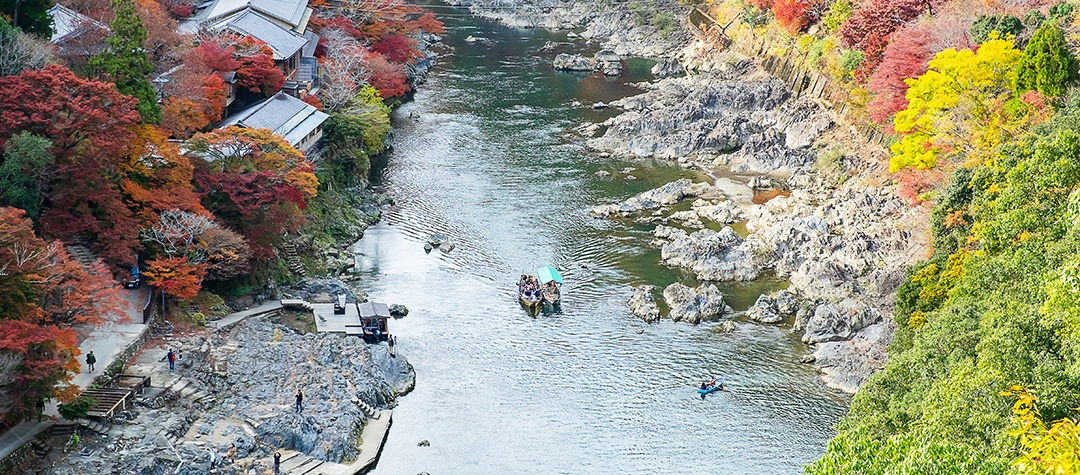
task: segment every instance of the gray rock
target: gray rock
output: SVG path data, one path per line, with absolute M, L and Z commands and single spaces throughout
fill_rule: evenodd
M 686 231 L 659 225 L 654 231 L 654 236 L 663 241 L 661 248 L 661 262 L 668 266 L 685 268 L 693 271 L 699 280 L 714 281 L 748 281 L 756 279 L 761 271 L 761 267 L 754 263 L 742 245 L 744 240 L 728 226 L 719 232 L 703 229 L 687 235 Z
M 553 67 L 558 70 L 579 71 L 593 71 L 598 68 L 595 59 L 586 58 L 579 54 L 573 54 L 561 53 L 553 59 Z
M 722 224 L 731 224 L 743 220 L 744 216 L 743 212 L 737 204 L 729 200 L 725 200 L 714 204 L 701 200 L 697 200 L 692 204 L 692 209 L 700 218 L 705 219 Z
M 895 330 L 890 319 L 867 326 L 848 340 L 823 342 L 816 345 L 812 356 L 814 363 L 822 373 L 822 378 L 828 386 L 853 394 L 873 373 L 883 368 L 887 359 L 886 348 L 892 341 Z
M 390 315 L 399 318 L 403 317 L 408 315 L 409 311 L 405 305 L 399 304 L 391 304 L 388 308 Z
M 634 292 L 628 302 L 631 312 L 646 322 L 655 322 L 660 320 L 660 312 L 653 295 L 655 287 L 650 285 L 642 285 L 634 288 Z
M 724 320 L 719 323 L 714 329 L 715 332 L 720 333 L 730 333 L 736 331 L 737 328 L 735 322 L 728 320 Z
M 723 296 L 714 284 L 703 285 L 696 288 L 692 288 L 679 283 L 673 283 L 663 290 L 663 295 L 670 309 L 668 317 L 675 321 L 684 321 L 695 324 L 705 321 L 712 321 L 720 319 L 723 315 L 732 312 L 731 308 L 724 303 Z
M 685 70 L 681 64 L 677 60 L 669 58 L 658 60 L 651 69 L 651 73 L 655 76 L 661 78 L 676 76 L 679 76 L 685 74 Z
M 825 303 L 817 306 L 813 314 L 806 323 L 806 329 L 802 340 L 807 343 L 814 343 L 847 340 L 851 338 L 861 329 L 881 320 L 881 313 L 863 302 L 849 298 L 837 303 Z
M 684 199 L 701 195 L 710 191 L 712 187 L 706 183 L 694 183 L 689 179 L 684 178 L 666 184 L 658 188 L 641 193 L 628 199 L 620 204 L 599 206 L 592 209 L 590 213 L 593 217 L 602 218 L 618 215 L 623 217 L 643 211 L 660 209 L 661 207 L 674 205 Z M 624 170 L 625 174 L 633 170 Z

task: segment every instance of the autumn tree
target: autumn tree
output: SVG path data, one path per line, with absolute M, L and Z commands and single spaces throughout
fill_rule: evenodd
M 95 80 L 78 78 L 69 70 L 57 65 L 47 65 L 43 70 L 27 70 L 16 76 L 0 77 L 0 146 L 14 135 L 24 131 L 51 140 L 56 161 L 55 170 L 50 176 L 40 225 L 45 234 L 71 241 L 78 237 L 88 240 L 93 248 L 112 264 L 128 261 L 133 250 L 138 248 L 138 226 L 124 202 L 114 179 L 119 172 L 119 163 L 133 137 L 131 127 L 139 121 L 134 98 L 120 95 L 112 85 Z
M 192 188 L 193 167 L 187 157 L 182 154 L 180 148 L 176 143 L 170 142 L 161 130 L 153 126 L 145 125 L 134 128 L 135 136 L 125 154 L 126 161 L 122 163 L 120 169 L 122 176 L 119 181 L 124 201 L 141 228 L 150 226 L 159 220 L 158 214 L 168 211 L 179 210 L 199 214 L 207 213 L 200 203 L 199 195 Z
M 206 274 L 206 280 L 217 281 L 225 281 L 244 274 L 250 270 L 250 261 L 252 257 L 252 250 L 242 236 L 228 229 L 220 227 L 210 228 L 199 234 L 192 248 L 192 253 L 196 255 L 196 261 L 205 264 Z
M 932 55 L 927 46 L 931 38 L 925 29 L 917 27 L 908 27 L 900 31 L 886 49 L 881 64 L 876 68 L 867 85 L 867 89 L 875 94 L 868 107 L 872 119 L 880 124 L 889 122 L 895 113 L 906 108 L 908 104 L 906 93 L 908 89 L 907 79 L 920 76 L 927 71 L 927 64 Z
M 211 217 L 175 209 L 165 211 L 160 214 L 160 221 L 143 230 L 142 235 L 143 239 L 156 243 L 169 258 L 178 257 L 188 257 L 191 253 L 193 244 L 200 235 L 210 229 L 214 229 L 218 227 Z
M 411 90 L 407 83 L 407 73 L 402 65 L 388 61 L 380 55 L 375 55 L 368 60 L 367 65 L 371 75 L 369 80 L 369 84 L 379 91 L 380 95 L 384 98 L 398 97 L 403 96 Z
M 144 42 L 144 48 L 153 58 L 163 58 L 171 48 L 180 42 L 181 37 L 177 30 L 177 22 L 168 14 L 160 3 L 154 0 L 136 0 L 135 6 L 138 14 L 146 30 L 146 38 Z
M 112 0 L 115 17 L 110 26 L 110 33 L 105 41 L 108 48 L 99 55 L 91 58 L 91 66 L 100 71 L 108 80 L 113 82 L 121 93 L 138 98 L 138 111 L 144 123 L 158 124 L 161 120 L 161 113 L 157 101 L 157 94 L 147 77 L 154 70 L 144 46 L 147 38 L 147 33 L 139 16 L 136 11 L 134 0 Z
M 241 233 L 249 243 L 256 258 L 265 259 L 274 255 L 273 248 L 285 231 L 295 231 L 303 222 L 302 210 L 306 205 L 307 200 L 315 196 L 318 185 L 313 166 L 301 153 L 267 129 L 248 129 L 234 126 L 225 129 L 197 135 L 189 143 L 191 154 L 200 159 L 196 163 L 195 181 L 204 206 L 227 226 Z
M 949 49 L 937 54 L 928 64 L 928 71 L 920 77 L 908 81 L 907 108 L 897 113 L 895 119 L 895 129 L 902 138 L 890 147 L 893 154 L 889 169 L 896 171 L 906 167 L 925 169 L 935 166 L 941 155 L 961 151 L 990 150 L 1021 128 L 1015 121 L 1023 118 L 1010 115 L 1025 109 L 1021 103 L 1014 103 L 1007 109 L 1004 104 L 1013 98 L 1011 88 L 1016 76 L 1016 66 L 1022 54 L 1011 41 L 998 39 L 984 42 L 977 51 Z
M 0 331 L 0 357 L 6 361 L 16 360 L 16 374 L 0 392 L 0 401 L 5 399 L 4 394 L 18 394 L 10 406 L 4 408 L 10 421 L 31 413 L 35 402 L 41 398 L 58 398 L 65 401 L 73 397 L 76 392 L 69 382 L 80 366 L 73 356 L 78 355 L 78 341 L 72 324 L 97 324 L 105 315 L 121 313 L 126 306 L 109 272 L 100 261 L 84 267 L 70 258 L 59 242 L 42 240 L 34 233 L 32 223 L 22 210 L 6 207 L 0 209 Z
M 240 63 L 233 58 L 234 50 L 224 49 L 212 42 L 204 42 L 185 54 L 181 68 L 173 73 L 164 87 L 164 97 L 162 111 L 162 126 L 175 138 L 186 139 L 219 120 L 224 112 L 228 87 L 222 79 L 221 74 L 235 71 Z
M 0 18 L 0 77 L 4 76 L 17 75 L 25 69 L 40 69 L 46 64 L 55 62 L 51 46 L 45 41 L 24 33 Z
M 415 46 L 416 41 L 401 35 L 389 35 L 372 44 L 371 50 L 378 53 L 388 60 L 399 64 L 412 63 L 421 57 Z
M 1068 85 L 1077 79 L 1078 69 L 1077 61 L 1066 42 L 1064 32 L 1056 22 L 1051 22 L 1038 29 L 1027 44 L 1018 66 L 1016 80 L 1016 90 L 1021 91 L 1034 90 L 1046 96 L 1059 96 L 1064 93 Z
M 205 275 L 205 266 L 190 264 L 184 256 L 164 259 L 151 260 L 147 262 L 147 267 L 144 271 L 144 275 L 149 283 L 162 290 L 166 294 L 184 300 L 195 297 L 201 289 L 202 282 Z
M 0 162 L 0 203 L 25 210 L 29 216 L 35 218 L 39 216 L 44 194 L 43 189 L 47 181 L 47 171 L 53 167 L 55 159 L 52 152 L 52 143 L 47 139 L 25 131 L 11 137 L 4 145 L 3 154 L 3 162 Z
M 799 32 L 809 23 L 810 19 L 808 13 L 810 4 L 804 0 L 774 0 L 771 10 L 777 23 L 791 34 L 795 35 Z
M 873 0 L 859 9 L 840 27 L 838 34 L 844 47 L 859 49 L 865 54 L 865 61 L 862 66 L 866 71 L 873 71 L 881 61 L 891 34 L 906 23 L 922 14 L 933 2 L 925 0 Z

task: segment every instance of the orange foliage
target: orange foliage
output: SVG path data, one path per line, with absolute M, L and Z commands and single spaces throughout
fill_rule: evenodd
M 104 264 L 98 261 L 85 268 L 73 260 L 58 241 L 46 241 L 36 236 L 32 223 L 23 210 L 6 207 L 0 209 L 0 310 L 0 350 L 16 354 L 21 359 L 19 368 L 11 387 L 17 387 L 21 395 L 6 416 L 7 421 L 31 413 L 38 398 L 57 398 L 67 401 L 75 394 L 69 383 L 80 364 L 74 357 L 79 354 L 77 336 L 71 325 L 78 323 L 96 324 L 109 314 L 123 315 L 127 304 L 120 296 L 116 285 Z
M 136 136 L 130 145 L 126 161 L 121 167 L 126 176 L 122 178 L 120 184 L 126 203 L 144 228 L 157 222 L 159 212 L 176 209 L 199 214 L 209 214 L 200 203 L 198 195 L 192 189 L 193 167 L 187 157 L 181 154 L 179 147 L 175 143 L 169 142 L 162 130 L 150 125 L 143 125 L 135 128 Z
M 147 268 L 143 273 L 151 284 L 159 288 L 168 295 L 186 300 L 195 297 L 201 288 L 202 281 L 206 274 L 205 266 L 190 264 L 185 257 L 177 257 L 173 258 L 153 260 L 147 262 Z
M 320 111 L 324 109 L 324 106 L 315 94 L 307 94 L 301 99 L 306 103 L 315 107 Z

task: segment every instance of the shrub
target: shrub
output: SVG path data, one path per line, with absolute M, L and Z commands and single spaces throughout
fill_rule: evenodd
M 76 399 L 69 403 L 60 403 L 57 408 L 62 418 L 69 420 L 75 420 L 81 418 L 86 417 L 89 411 L 98 401 L 96 397 L 85 395 L 79 395 Z
M 852 73 L 862 65 L 865 60 L 865 56 L 863 52 L 858 50 L 845 50 L 842 55 L 840 61 L 841 72 L 844 80 L 850 80 L 852 77 Z
M 1012 15 L 1007 14 L 1005 15 L 979 15 L 974 23 L 972 24 L 970 32 L 974 41 L 979 44 L 983 43 L 990 39 L 991 33 L 996 32 L 1003 38 L 1015 37 L 1021 33 L 1024 27 L 1020 19 Z

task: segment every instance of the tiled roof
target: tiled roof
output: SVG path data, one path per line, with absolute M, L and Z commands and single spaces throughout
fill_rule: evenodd
M 273 59 L 279 61 L 288 59 L 302 49 L 308 41 L 306 37 L 284 28 L 261 14 L 252 10 L 248 10 L 236 15 L 219 24 L 213 29 L 228 29 L 242 35 L 256 38 L 266 43 L 271 49 L 273 53 Z
M 205 18 L 209 20 L 216 20 L 240 11 L 248 7 L 284 22 L 294 27 L 298 26 L 303 22 L 307 8 L 307 2 L 303 0 L 219 0 L 209 8 Z
M 48 13 L 53 19 L 51 43 L 59 43 L 71 37 L 77 36 L 88 28 L 96 27 L 107 31 L 108 27 L 104 24 L 61 5 L 57 4 L 47 10 Z
M 250 128 L 266 128 L 283 137 L 291 144 L 295 145 L 299 143 L 310 133 L 316 129 L 328 118 L 327 114 L 319 111 L 313 106 L 280 91 L 274 96 L 234 115 L 220 124 L 219 128 L 235 125 Z

